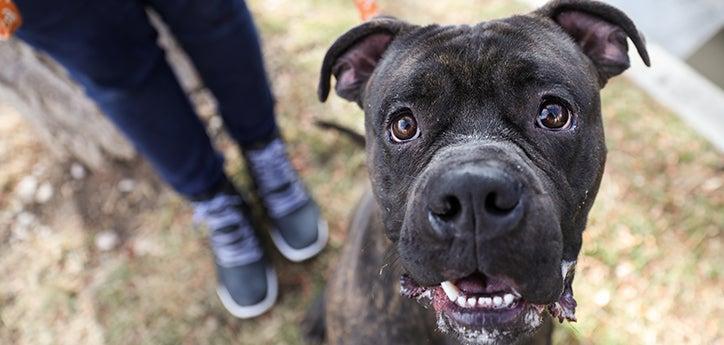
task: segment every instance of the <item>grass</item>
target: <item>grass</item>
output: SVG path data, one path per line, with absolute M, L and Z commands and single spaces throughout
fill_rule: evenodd
M 191 231 L 190 208 L 140 166 L 121 173 L 99 172 L 79 182 L 69 177 L 65 165 L 48 163 L 49 155 L 34 139 L 29 128 L 7 109 L 0 109 L 0 161 L 0 294 L 0 344 L 301 344 L 298 326 L 305 308 L 324 282 L 345 240 L 348 214 L 367 185 L 364 154 L 345 138 L 314 128 L 314 118 L 331 119 L 362 131 L 362 116 L 356 106 L 333 97 L 326 105 L 316 101 L 315 88 L 322 56 L 334 38 L 360 21 L 350 0 L 254 0 L 249 2 L 262 33 L 268 66 L 278 103 L 279 119 L 296 164 L 321 205 L 332 229 L 329 247 L 322 256 L 307 264 L 291 264 L 275 254 L 273 260 L 280 272 L 281 298 L 273 311 L 256 320 L 238 321 L 226 313 L 215 296 L 213 268 L 203 234 Z M 555 333 L 557 344 L 718 344 L 724 339 L 722 237 L 724 226 L 724 157 L 677 118 L 623 78 L 612 81 L 602 93 L 609 156 L 605 177 L 586 232 L 574 287 L 579 302 L 578 323 L 561 325 Z M 428 2 L 380 1 L 385 11 L 416 23 L 469 23 L 522 11 L 523 5 L 497 0 Z M 56 195 L 49 204 L 26 207 L 38 220 L 24 231 L 19 224 L 20 206 L 14 196 L 14 185 L 31 170 L 56 186 Z M 227 137 L 221 136 L 217 140 L 228 156 L 227 169 L 240 184 L 249 186 L 242 162 Z M 110 252 L 100 252 L 93 244 L 94 234 L 110 225 L 121 234 L 122 244 Z M 136 190 L 120 198 L 96 192 L 114 189 L 118 179 L 130 176 L 140 181 Z M 111 209 L 89 218 L 88 211 L 103 208 Z M 95 198 L 78 198 L 91 193 Z

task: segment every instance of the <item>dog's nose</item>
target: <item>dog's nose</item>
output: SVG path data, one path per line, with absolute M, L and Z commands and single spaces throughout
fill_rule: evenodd
M 427 195 L 428 219 L 434 233 L 440 237 L 447 238 L 455 235 L 474 234 L 478 239 L 488 240 L 502 235 L 514 229 L 524 214 L 523 189 L 522 184 L 503 170 L 497 167 L 474 165 L 466 165 L 461 167 L 444 171 L 438 177 L 431 180 Z

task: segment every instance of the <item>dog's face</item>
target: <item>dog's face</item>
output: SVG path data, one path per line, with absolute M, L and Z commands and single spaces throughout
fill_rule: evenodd
M 507 343 L 539 327 L 546 309 L 557 318 L 573 320 L 575 304 L 570 286 L 585 224 L 602 176 L 606 152 L 600 112 L 599 90 L 607 80 L 629 67 L 626 37 L 632 38 L 645 62 L 649 62 L 641 37 L 627 16 L 610 6 L 589 1 L 555 1 L 533 13 L 471 26 L 415 26 L 390 18 L 378 18 L 349 31 L 336 42 L 325 58 L 320 85 L 320 98 L 327 98 L 330 75 L 337 77 L 336 92 L 341 96 L 358 103 L 365 111 L 368 163 L 374 194 L 381 208 L 388 237 L 396 244 L 405 273 L 401 281 L 403 293 L 414 298 L 430 298 L 441 328 L 470 343 Z

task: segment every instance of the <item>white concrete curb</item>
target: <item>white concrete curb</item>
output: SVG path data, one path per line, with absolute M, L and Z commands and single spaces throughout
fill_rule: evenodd
M 670 54 L 656 44 L 647 44 L 653 67 L 648 68 L 638 59 L 632 59 L 632 67 L 624 74 L 659 102 L 669 108 L 682 119 L 688 125 L 695 129 L 721 151 L 724 151 L 724 92 L 716 85 L 705 78 L 684 62 Z

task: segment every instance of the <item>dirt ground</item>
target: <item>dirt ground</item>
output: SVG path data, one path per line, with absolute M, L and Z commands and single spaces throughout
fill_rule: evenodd
M 322 56 L 336 36 L 360 22 L 350 0 L 253 0 L 249 2 L 262 33 L 269 72 L 278 101 L 279 120 L 295 163 L 321 205 L 332 229 L 329 247 L 320 257 L 306 264 L 291 264 L 275 253 L 273 260 L 280 274 L 281 296 L 273 311 L 253 321 L 238 321 L 226 313 L 216 297 L 211 255 L 202 232 L 194 231 L 188 205 L 158 181 L 141 161 L 118 165 L 108 171 L 89 173 L 73 162 L 55 161 L 20 115 L 0 105 L 0 344 L 34 345 L 53 344 L 301 344 L 299 323 L 306 306 L 321 288 L 345 240 L 347 216 L 368 184 L 363 153 L 344 137 L 314 128 L 314 118 L 330 119 L 362 131 L 362 114 L 357 108 L 334 97 L 327 104 L 318 104 L 314 92 Z M 724 156 L 694 133 L 689 127 L 622 77 L 611 82 L 602 95 L 609 155 L 605 176 L 586 231 L 574 287 L 579 305 L 578 322 L 557 327 L 556 344 L 721 344 L 724 340 L 724 291 L 722 251 L 724 220 Z M 416 23 L 472 23 L 525 10 L 522 5 L 500 0 L 418 2 L 410 0 L 380 1 L 386 12 Z M 228 158 L 227 170 L 243 187 L 249 184 L 237 151 L 224 134 L 215 132 L 215 139 Z

